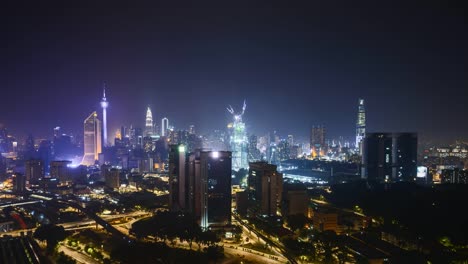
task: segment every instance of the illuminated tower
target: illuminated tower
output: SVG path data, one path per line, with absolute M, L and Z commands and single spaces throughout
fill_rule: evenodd
M 95 110 L 93 113 L 84 120 L 84 154 L 83 159 L 81 164 L 89 166 L 94 165 L 96 160 L 98 160 L 98 154 L 102 152 L 101 139 L 101 121 L 97 118 L 97 114 Z
M 232 169 L 237 171 L 242 168 L 247 169 L 249 165 L 248 162 L 247 147 L 248 149 L 248 141 L 246 133 L 245 123 L 241 120 L 246 108 L 246 104 L 244 100 L 244 102 L 241 114 L 236 114 L 231 106 L 227 107 L 228 112 L 232 114 L 234 119 L 232 125 L 232 131 L 230 139 L 230 143 L 232 154 Z
M 147 110 L 146 117 L 145 129 L 146 127 L 146 134 L 148 135 L 152 135 L 153 133 L 153 121 L 151 109 L 148 106 Z
M 102 108 L 103 114 L 103 143 L 104 147 L 107 147 L 108 142 L 107 135 L 107 108 L 109 103 L 107 102 L 106 97 L 106 83 L 104 83 L 103 92 L 103 97 L 100 103 Z
M 362 147 L 361 148 L 361 143 L 365 136 L 366 121 L 365 114 L 364 99 L 359 99 L 358 113 L 356 127 L 356 143 L 355 147 L 361 151 Z
M 164 117 L 162 120 L 161 129 L 161 136 L 167 136 L 167 132 L 169 125 L 169 123 L 168 118 Z

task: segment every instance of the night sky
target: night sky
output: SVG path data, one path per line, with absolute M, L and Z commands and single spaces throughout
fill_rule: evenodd
M 277 129 L 282 135 L 293 134 L 303 138 L 308 137 L 310 125 L 326 125 L 330 137 L 343 136 L 350 138 L 354 137 L 358 97 L 366 99 L 368 131 L 415 131 L 427 139 L 450 141 L 460 138 L 468 138 L 468 23 L 465 9 L 440 2 L 437 6 L 427 2 L 417 6 L 405 4 L 381 5 L 391 1 L 375 1 L 359 4 L 352 0 L 325 6 L 321 3 L 285 5 L 292 2 L 238 4 L 229 6 L 223 0 L 215 5 L 195 5 L 186 1 L 152 1 L 140 6 L 120 5 L 114 1 L 68 6 L 39 1 L 14 7 L 1 6 L 1 23 L 0 122 L 19 135 L 52 136 L 52 127 L 61 126 L 65 132 L 82 130 L 83 119 L 99 107 L 103 81 L 107 81 L 110 106 L 108 113 L 110 138 L 121 124 L 143 126 L 146 108 L 150 105 L 157 122 L 165 115 L 176 128 L 186 128 L 193 123 L 200 132 L 224 128 L 231 118 L 225 109 L 228 104 L 239 110 L 245 98 L 247 102 L 246 121 L 249 132 L 262 134 Z

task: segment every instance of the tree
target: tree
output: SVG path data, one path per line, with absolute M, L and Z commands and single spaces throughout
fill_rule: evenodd
M 293 231 L 304 228 L 308 221 L 307 217 L 305 215 L 301 214 L 297 214 L 293 215 L 287 216 L 287 221 L 289 228 L 290 226 Z
M 65 229 L 61 226 L 60 226 L 49 224 L 46 225 L 42 225 L 36 229 L 34 233 L 34 237 L 42 241 L 46 241 L 47 245 L 47 249 L 50 253 L 51 252 L 53 251 L 58 242 L 64 240 L 66 237 L 66 233 Z

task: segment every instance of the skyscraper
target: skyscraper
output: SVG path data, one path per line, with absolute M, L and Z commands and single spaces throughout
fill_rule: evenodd
M 102 122 L 103 128 L 103 143 L 104 147 L 107 147 L 108 143 L 107 132 L 107 108 L 109 103 L 107 102 L 106 95 L 106 83 L 104 83 L 103 88 L 103 97 L 100 103 L 102 108 L 103 116 L 103 124 Z
M 232 159 L 231 152 L 225 151 L 214 151 L 196 150 L 188 156 L 187 150 L 183 144 L 171 145 L 169 159 L 169 174 L 170 208 L 174 211 L 180 211 L 191 212 L 201 227 L 205 229 L 211 226 L 216 225 L 220 226 L 230 224 L 231 216 L 231 173 Z
M 248 169 L 248 143 L 246 131 L 245 127 L 245 123 L 242 121 L 242 117 L 245 112 L 246 106 L 245 100 L 244 102 L 241 114 L 236 114 L 231 106 L 227 107 L 228 112 L 232 114 L 234 119 L 232 124 L 231 129 L 230 145 L 232 153 L 232 169 L 237 171 L 242 168 Z
M 366 179 L 370 182 L 386 182 L 409 181 L 414 181 L 417 173 L 417 133 L 367 133 L 363 141 L 363 155 L 362 160 L 363 166 L 362 177 Z
M 145 130 L 145 134 L 148 135 L 152 135 L 153 133 L 153 122 L 152 113 L 150 107 L 148 107 L 147 110 L 146 115 Z
M 249 204 L 249 209 L 254 214 L 264 216 L 276 216 L 278 211 L 278 206 L 281 202 L 281 198 L 283 182 L 282 174 L 277 171 L 277 166 L 263 162 L 254 162 L 249 164 L 248 188 Z
M 169 169 L 168 173 L 169 181 L 169 191 L 170 195 L 169 204 L 170 209 L 174 211 L 187 211 L 188 194 L 187 169 L 187 157 L 186 146 L 182 144 L 177 145 L 171 145 L 169 152 Z
M 206 229 L 210 226 L 223 225 L 227 225 L 231 223 L 231 204 L 232 200 L 231 193 L 231 172 L 232 160 L 231 152 L 225 151 L 201 151 L 200 154 L 199 165 L 200 171 L 199 173 L 201 181 L 200 200 L 195 199 L 194 202 L 201 202 L 201 210 L 200 223 L 201 227 Z
M 365 136 L 366 129 L 366 119 L 365 114 L 364 99 L 359 99 L 358 113 L 356 127 L 356 141 L 355 145 L 356 149 L 359 149 L 361 153 L 362 151 L 361 143 Z
M 83 159 L 81 164 L 89 166 L 94 165 L 96 160 L 98 160 L 98 155 L 102 152 L 101 137 L 101 123 L 97 116 L 96 110 L 84 120 L 84 154 Z
M 161 125 L 161 136 L 167 136 L 167 132 L 169 125 L 168 117 L 167 119 L 165 116 L 162 120 Z

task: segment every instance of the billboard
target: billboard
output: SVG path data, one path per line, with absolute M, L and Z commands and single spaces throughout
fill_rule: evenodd
M 417 169 L 417 178 L 423 178 L 427 177 L 427 167 L 423 166 L 418 166 Z

